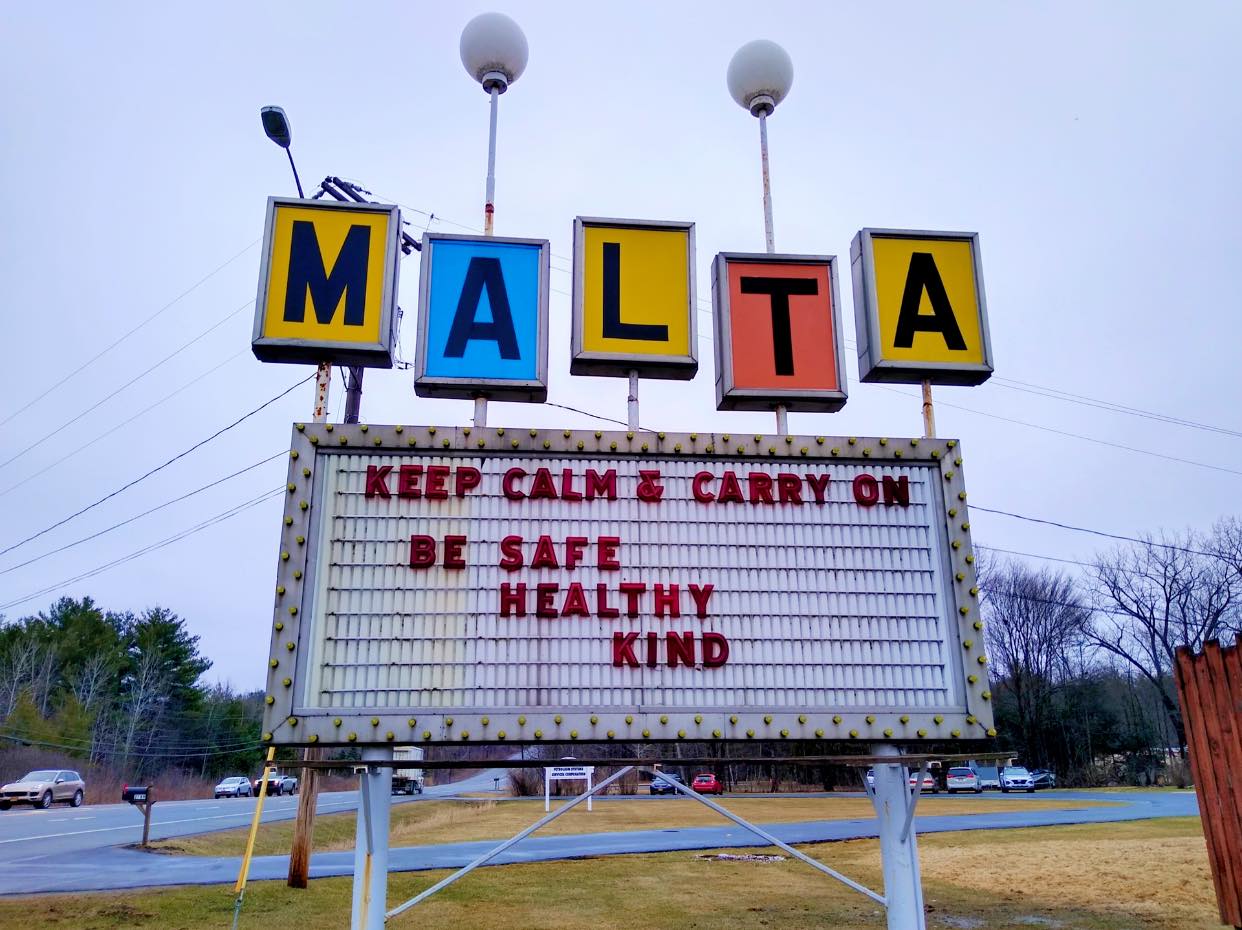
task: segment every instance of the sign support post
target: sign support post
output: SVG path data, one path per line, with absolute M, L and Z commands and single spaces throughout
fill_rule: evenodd
M 922 786 L 922 772 L 914 789 L 909 788 L 905 766 L 899 762 L 900 750 L 895 745 L 878 743 L 871 746 L 874 756 L 895 758 L 893 762 L 875 765 L 875 784 L 872 799 L 878 822 L 884 884 L 884 899 L 889 930 L 927 930 L 915 833 L 912 824 L 912 810 Z
M 374 764 L 375 760 L 386 760 L 391 752 L 383 747 L 362 748 L 362 761 L 367 764 L 358 768 L 360 786 L 355 848 L 351 930 L 383 930 L 385 922 L 392 773 L 392 766 Z
M 925 438 L 934 438 L 936 434 L 935 420 L 931 381 L 925 378 L 922 382 L 922 407 Z

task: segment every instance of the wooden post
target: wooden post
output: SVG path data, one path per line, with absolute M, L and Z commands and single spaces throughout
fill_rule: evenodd
M 292 888 L 307 888 L 318 791 L 319 770 L 309 767 L 303 767 L 298 787 L 300 791 L 288 872 L 287 885 Z M 308 748 L 303 751 L 303 761 L 316 761 L 322 758 L 322 749 Z
M 1242 659 L 1236 646 L 1222 650 L 1217 642 L 1206 642 L 1203 654 L 1196 656 L 1185 647 L 1178 647 L 1174 669 L 1191 764 L 1221 923 L 1242 928 L 1242 788 L 1233 782 L 1242 764 L 1242 721 L 1238 702 L 1242 695 Z
M 144 820 L 142 845 L 144 848 L 149 847 L 149 838 L 151 814 L 151 810 L 154 802 L 148 792 L 148 800 L 143 804 Z

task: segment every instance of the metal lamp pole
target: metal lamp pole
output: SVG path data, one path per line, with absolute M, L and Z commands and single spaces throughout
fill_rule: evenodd
M 509 17 L 499 13 L 484 13 L 471 20 L 463 29 L 459 48 L 461 60 L 466 70 L 489 95 L 489 136 L 484 215 L 484 235 L 494 236 L 495 194 L 495 170 L 499 98 L 525 69 L 529 52 L 527 41 L 520 27 Z M 474 427 L 485 427 L 487 418 L 487 396 L 481 393 L 475 396 Z
M 746 44 L 735 53 L 728 67 L 727 80 L 729 90 L 735 101 L 758 119 L 759 125 L 765 240 L 766 252 L 772 255 L 775 251 L 767 127 L 767 119 L 774 111 L 778 103 L 788 95 L 793 79 L 792 61 L 783 48 L 771 41 L 760 39 Z M 788 435 L 787 407 L 783 404 L 776 404 L 775 409 L 778 434 Z

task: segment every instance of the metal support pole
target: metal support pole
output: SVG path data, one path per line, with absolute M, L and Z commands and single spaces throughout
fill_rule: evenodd
M 551 798 L 550 790 L 551 782 L 550 769 L 545 767 L 544 771 L 545 791 L 545 813 L 550 812 L 550 796 Z
M 784 436 L 789 435 L 788 426 L 787 407 L 781 403 L 775 406 L 776 420 L 776 427 L 778 435 Z
M 874 744 L 872 750 L 873 755 L 895 757 L 895 762 L 874 765 L 875 787 L 872 799 L 876 812 L 879 831 L 888 929 L 893 930 L 926 930 L 926 923 L 915 832 L 907 822 L 912 820 L 911 808 L 916 800 L 909 789 L 906 768 L 896 760 L 900 755 L 899 748 L 886 744 Z
M 487 426 L 487 419 L 488 401 L 486 395 L 476 395 L 474 399 L 474 413 L 473 424 L 475 428 L 482 428 Z
M 327 418 L 331 378 L 331 363 L 322 361 L 318 366 L 316 381 L 316 388 L 315 403 L 313 411 L 313 422 L 318 423 L 326 422 Z
M 760 131 L 761 161 L 766 251 L 770 253 L 775 253 L 773 223 L 773 215 L 771 194 L 766 116 L 766 112 L 760 111 L 758 116 Z
M 356 831 L 351 930 L 384 930 L 388 865 L 392 767 L 368 764 L 365 771 L 360 774 L 359 808 Z M 391 752 L 383 747 L 362 749 L 362 763 L 388 759 Z
M 363 385 L 363 374 L 365 369 L 361 366 L 349 366 L 347 370 L 347 382 L 344 415 L 344 424 L 355 424 L 359 422 L 361 400 Z
M 653 776 L 670 784 L 677 791 L 696 800 L 774 846 L 781 849 L 794 857 L 866 896 L 879 904 L 884 905 L 886 899 L 837 871 L 810 857 L 759 827 L 750 823 L 681 783 L 668 778 L 665 774 L 656 770 L 650 770 Z M 889 921 L 890 930 L 896 926 Z
M 484 864 L 552 821 L 566 813 L 577 805 L 621 778 L 632 770 L 634 766 L 625 766 L 587 792 L 575 798 L 567 804 L 548 814 L 535 823 L 424 891 L 415 897 L 388 912 L 386 917 L 390 919 L 404 912 Z
M 490 113 L 488 163 L 486 186 L 484 227 L 484 235 L 493 236 L 494 212 L 495 172 L 498 106 L 499 92 L 498 87 L 493 85 L 490 91 Z
M 775 253 L 773 212 L 771 192 L 767 130 L 766 125 L 767 113 L 761 109 L 758 115 L 760 131 L 761 163 L 766 253 Z M 779 404 L 775 406 L 777 434 L 783 436 L 789 435 L 787 409 L 785 405 Z
M 925 438 L 934 438 L 936 434 L 935 418 L 931 382 L 925 378 L 922 383 L 922 408 Z
M 637 370 L 630 370 L 628 376 L 629 387 L 628 392 L 627 423 L 629 431 L 637 431 L 639 427 L 639 376 Z

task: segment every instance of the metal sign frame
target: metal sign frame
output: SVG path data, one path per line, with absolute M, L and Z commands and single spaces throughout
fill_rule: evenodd
M 971 547 L 960 447 L 956 440 L 824 437 L 733 436 L 714 433 L 646 433 L 390 425 L 297 423 L 293 429 L 271 638 L 263 739 L 283 745 L 423 745 L 442 743 L 505 743 L 714 740 L 857 740 L 861 742 L 980 739 L 994 735 L 973 551 Z M 952 702 L 936 708 L 851 707 L 840 712 L 751 706 L 693 709 L 652 705 L 591 711 L 581 707 L 409 709 L 389 707 L 326 709 L 308 706 L 300 696 L 306 681 L 312 634 L 317 491 L 337 452 L 499 456 L 665 459 L 752 459 L 757 463 L 927 464 L 942 490 L 931 502 L 946 533 L 936 545 L 941 561 L 946 643 L 957 651 L 946 656 Z
M 695 223 L 691 221 L 658 221 L 576 216 L 573 225 L 573 278 L 571 312 L 572 326 L 570 371 L 572 375 L 611 377 L 626 377 L 636 369 L 641 377 L 670 380 L 692 380 L 698 372 L 696 254 Z M 585 351 L 583 330 L 585 306 L 584 276 L 585 264 L 584 227 L 663 231 L 683 231 L 687 234 L 688 326 L 688 354 L 683 356 L 667 355 L 652 355 L 639 358 L 621 353 Z
M 415 392 L 417 396 L 458 399 L 473 399 L 480 396 L 507 401 L 541 403 L 546 401 L 548 388 L 548 319 L 550 276 L 550 241 L 545 239 L 479 236 L 428 232 L 424 234 L 422 241 L 418 306 L 418 335 L 415 365 Z M 536 374 L 534 379 L 474 378 L 431 375 L 427 374 L 427 347 L 429 343 L 430 319 L 429 307 L 435 246 L 436 241 L 461 241 L 487 244 L 539 247 L 539 273 L 536 348 Z
M 330 363 L 392 369 L 394 363 L 393 353 L 396 341 L 397 305 L 399 283 L 401 228 L 400 211 L 397 205 L 316 200 L 284 197 L 268 197 L 252 338 L 252 349 L 256 358 L 265 362 L 304 364 Z M 279 207 L 364 214 L 387 214 L 388 230 L 385 246 L 381 316 L 378 342 L 348 342 L 264 336 L 270 285 L 276 214 Z
M 844 363 L 844 347 L 841 302 L 836 256 L 818 255 L 722 252 L 715 256 L 712 273 L 716 374 L 716 398 L 718 410 L 771 410 L 774 404 L 783 404 L 791 411 L 837 412 L 844 406 L 848 398 L 846 373 Z M 758 264 L 827 264 L 829 269 L 836 382 L 840 388 L 835 391 L 800 388 L 747 388 L 735 386 L 733 370 L 731 315 L 728 269 L 729 262 L 750 262 Z
M 978 232 L 962 232 L 864 228 L 852 240 L 850 253 L 860 381 L 868 383 L 918 383 L 926 379 L 935 384 L 973 386 L 985 382 L 994 371 Z M 970 243 L 972 257 L 983 362 L 963 363 L 884 359 L 882 349 L 873 244 L 875 238 L 963 241 Z

